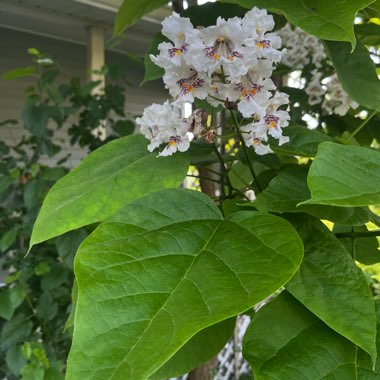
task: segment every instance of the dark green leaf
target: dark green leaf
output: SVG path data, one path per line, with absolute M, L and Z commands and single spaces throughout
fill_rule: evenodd
M 313 157 L 316 155 L 318 148 L 319 144 L 326 141 L 335 141 L 330 137 L 323 133 L 300 126 L 289 126 L 284 129 L 284 135 L 289 137 L 289 142 L 280 146 L 272 146 L 273 150 L 278 153 L 283 154 L 288 154 L 300 156 Z
M 30 209 L 36 206 L 43 198 L 45 194 L 46 184 L 44 181 L 40 180 L 33 179 L 32 181 L 28 182 L 28 183 L 25 187 L 25 189 L 23 195 L 25 206 L 29 209 Z
M 195 27 L 200 26 L 206 27 L 210 26 L 215 25 L 218 17 L 221 17 L 225 19 L 236 17 L 243 17 L 247 11 L 247 9 L 237 5 L 231 4 L 224 4 L 218 2 L 214 3 L 208 3 L 198 6 L 194 7 L 190 7 L 181 13 L 181 17 L 188 17 L 192 23 Z
M 124 137 L 122 136 L 127 136 L 133 133 L 135 129 L 135 124 L 130 120 L 119 120 L 114 124 L 113 123 L 112 128 L 119 136 Z
M 22 285 L 23 286 L 19 285 L 14 287 L 6 289 L 2 289 L 0 293 L 0 316 L 9 321 L 12 317 L 14 312 L 17 308 L 24 300 L 27 294 L 26 286 Z
M 6 356 L 6 361 L 7 365 L 10 370 L 14 375 L 18 376 L 22 367 L 26 364 L 26 360 L 23 356 L 22 351 L 20 346 L 13 346 L 7 351 Z
M 183 154 L 177 154 L 171 157 L 157 157 L 155 153 L 150 154 L 147 150 L 147 141 L 142 135 L 131 135 L 111 142 L 98 149 L 86 157 L 77 168 L 55 184 L 46 197 L 34 227 L 30 247 L 38 243 L 85 225 L 90 224 L 104 220 L 134 199 L 162 188 L 177 187 L 186 176 L 188 165 L 188 157 Z
M 282 213 L 287 212 L 297 213 L 304 212 L 314 216 L 320 219 L 326 219 L 336 223 L 348 225 L 362 225 L 370 220 L 370 213 L 368 209 L 363 207 L 353 207 L 355 208 L 320 205 L 303 204 L 297 207 L 299 203 L 304 201 L 310 197 L 310 192 L 307 186 L 307 168 L 299 166 L 292 165 L 281 171 L 278 176 L 273 179 L 268 186 L 262 193 L 258 194 L 256 199 L 253 203 L 254 207 L 261 211 L 269 211 Z
M 330 327 L 353 342 L 371 355 L 374 361 L 377 354 L 375 342 L 376 336 L 376 319 L 374 303 L 366 278 L 337 238 L 319 221 L 309 217 L 302 218 L 298 217 L 292 220 L 304 244 L 305 250 L 304 260 L 296 274 L 286 286 L 287 290 Z
M 371 58 L 367 49 L 359 40 L 355 50 L 352 54 L 350 51 L 350 46 L 348 43 L 334 42 L 326 42 L 325 45 L 330 56 L 330 58 L 336 69 L 339 80 L 344 90 L 348 93 L 351 98 L 359 104 L 368 108 L 380 111 L 380 81 L 377 76 L 375 64 Z
M 157 380 L 176 377 L 187 373 L 192 369 L 199 366 L 217 355 L 222 349 L 231 337 L 233 335 L 236 318 L 230 318 L 230 319 L 220 322 L 201 331 L 193 337 L 178 351 L 174 355 L 167 363 L 151 376 L 151 379 L 157 379 Z
M 320 145 L 317 155 L 310 168 L 308 176 L 308 185 L 311 191 L 311 199 L 301 203 L 303 204 L 321 204 L 350 207 L 358 206 L 362 206 L 380 203 L 380 151 L 363 147 L 348 146 L 326 142 Z
M 32 329 L 33 324 L 23 313 L 18 314 L 12 319 L 4 324 L 1 332 L 0 339 L 0 348 L 3 352 L 7 350 L 14 345 L 22 341 L 28 337 Z
M 301 379 L 320 380 L 331 379 L 357 380 L 356 373 L 356 349 L 354 345 L 328 327 L 288 293 L 284 291 L 274 300 L 260 309 L 253 319 L 244 337 L 243 348 L 243 355 L 249 362 L 256 378 L 261 380 L 280 379 Z
M 353 240 L 350 238 L 338 238 L 341 242 L 354 259 L 365 265 L 371 265 L 380 262 L 380 258 L 379 243 L 378 239 L 374 236 L 370 237 L 363 237 L 357 238 Z M 346 226 L 334 225 L 333 233 L 353 233 L 357 232 L 362 233 L 368 232 L 367 226 L 350 227 Z
M 67 279 L 68 273 L 67 271 L 63 270 L 61 265 L 56 264 L 49 272 L 42 277 L 41 284 L 41 288 L 46 291 L 55 289 L 56 288 L 63 284 Z
M 29 130 L 34 136 L 38 137 L 42 137 L 46 135 L 47 131 L 47 127 L 48 121 L 50 114 L 50 107 L 46 104 L 39 104 L 27 103 L 24 107 L 22 112 L 22 116 L 25 126 L 25 128 Z
M 55 303 L 53 298 L 49 292 L 43 292 L 39 298 L 36 305 L 36 311 L 38 316 L 43 319 L 47 321 L 53 319 L 56 315 L 58 311 L 58 307 L 57 303 Z
M 144 78 L 140 85 L 141 86 L 150 81 L 162 78 L 164 74 L 164 69 L 158 66 L 153 63 L 150 57 L 151 54 L 155 56 L 159 54 L 158 45 L 163 42 L 167 41 L 169 40 L 160 33 L 156 34 L 151 42 L 149 47 L 145 55 L 144 59 L 144 63 L 145 71 Z
M 18 230 L 18 229 L 19 228 L 15 227 L 10 230 L 6 231 L 3 235 L 0 240 L 0 252 L 4 252 L 13 245 L 17 238 Z

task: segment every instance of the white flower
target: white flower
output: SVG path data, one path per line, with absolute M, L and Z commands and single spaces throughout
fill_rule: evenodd
M 184 62 L 190 65 L 190 47 L 193 46 L 193 48 L 198 45 L 202 46 L 199 30 L 195 29 L 188 18 L 183 18 L 174 12 L 171 16 L 167 17 L 162 23 L 163 27 L 162 30 L 162 34 L 171 40 L 173 43 L 164 42 L 158 46 L 160 53 L 157 57 L 151 55 L 150 58 L 155 64 L 166 69 L 170 69 L 171 65 L 179 66 Z
M 249 147 L 253 147 L 256 153 L 260 155 L 264 155 L 273 152 L 268 145 L 264 144 L 268 139 L 266 131 L 266 127 L 262 124 L 256 123 L 254 122 L 243 126 L 242 125 L 241 129 L 245 143 Z
M 250 117 L 255 114 L 262 116 L 265 114 L 265 109 L 269 99 L 272 95 L 270 91 L 276 89 L 270 78 L 262 78 L 254 72 L 253 76 L 249 73 L 241 78 L 239 82 L 235 83 L 229 92 L 229 99 L 234 101 L 239 99 L 238 108 L 244 117 Z
M 217 20 L 217 25 L 208 27 L 200 31 L 204 45 L 203 49 L 196 54 L 194 49 L 193 59 L 192 63 L 198 70 L 206 71 L 211 75 L 215 70 L 220 70 L 222 65 L 225 75 L 229 77 L 229 80 L 246 73 L 248 69 L 244 59 L 247 50 L 244 46 L 244 36 L 241 25 L 241 19 L 236 17 L 226 20 L 219 17 Z
M 195 97 L 200 99 L 204 99 L 207 97 L 210 86 L 211 78 L 202 72 L 199 72 L 190 66 L 182 65 L 183 66 L 173 68 L 165 73 L 163 80 L 170 93 L 173 98 L 178 100 L 181 102 L 193 102 Z
M 179 136 L 172 136 L 170 137 L 167 145 L 162 152 L 159 153 L 159 156 L 167 156 L 171 155 L 177 151 L 184 152 L 188 150 L 190 146 L 190 141 L 188 135 L 187 135 L 183 137 Z
M 312 76 L 311 80 L 308 84 L 305 89 L 305 91 L 308 96 L 308 103 L 311 105 L 320 104 L 322 101 L 323 97 L 325 93 L 325 90 L 322 85 L 322 73 L 317 71 L 316 69 L 311 72 Z
M 167 145 L 161 155 L 168 155 L 173 153 L 177 150 L 183 151 L 188 149 L 189 145 L 188 132 L 190 125 L 183 120 L 182 115 L 182 110 L 177 104 L 167 101 L 163 104 L 153 104 L 145 109 L 142 117 L 136 119 L 136 123 L 140 126 L 140 131 L 150 142 L 147 150 L 152 151 L 160 146 L 161 144 L 166 143 Z
M 331 77 L 327 79 L 327 91 L 324 100 L 322 104 L 322 108 L 329 114 L 333 114 L 334 113 L 343 116 L 347 113 L 350 108 L 356 109 L 359 105 L 354 101 L 350 99 L 348 95 L 344 90 L 336 75 L 336 74 Z

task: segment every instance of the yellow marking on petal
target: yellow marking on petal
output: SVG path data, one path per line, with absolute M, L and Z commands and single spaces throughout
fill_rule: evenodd
M 244 88 L 241 92 L 244 98 L 245 97 L 247 96 L 247 92 Z
M 168 144 L 171 148 L 172 147 L 176 146 L 176 141 L 174 140 L 169 140 Z
M 277 123 L 274 121 L 273 121 L 269 123 L 268 126 L 270 129 L 275 128 L 277 127 Z
M 260 40 L 256 45 L 258 48 L 263 48 L 264 45 L 263 44 Z
M 257 93 L 258 92 L 254 89 L 250 89 L 249 91 L 251 95 L 255 96 Z
M 182 54 L 181 49 L 180 51 L 179 49 L 175 51 L 175 55 L 178 56 Z
M 217 42 L 221 43 L 224 42 L 225 42 L 225 37 L 224 36 L 220 36 L 219 38 L 218 36 Z
M 214 61 L 215 60 L 219 60 L 220 58 L 220 54 L 219 53 L 215 53 L 213 56 Z
M 262 142 L 260 140 L 255 138 L 254 140 L 253 138 L 253 143 L 254 145 L 258 145 Z
M 234 57 L 231 55 L 229 55 L 228 58 L 229 61 L 233 61 Z

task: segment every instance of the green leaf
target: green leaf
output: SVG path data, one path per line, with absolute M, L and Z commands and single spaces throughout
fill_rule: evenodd
M 9 80 L 20 78 L 33 75 L 36 71 L 36 67 L 34 66 L 28 66 L 30 67 L 19 68 L 12 70 L 2 75 L 2 79 Z
M 155 153 L 148 154 L 146 139 L 140 135 L 131 135 L 111 142 L 99 148 L 84 159 L 77 168 L 57 182 L 52 188 L 46 197 L 33 229 L 30 246 L 77 228 L 86 225 L 104 220 L 134 199 L 162 188 L 178 187 L 186 175 L 188 166 L 188 159 L 186 155 L 180 154 L 170 157 L 157 158 Z
M 221 0 L 225 2 L 237 3 L 242 6 L 248 8 L 252 8 L 256 6 L 260 8 L 265 8 L 278 13 L 282 13 L 290 23 L 301 28 L 307 32 L 316 36 L 321 39 L 337 41 L 347 41 L 351 43 L 353 50 L 355 47 L 354 20 L 357 12 L 373 2 L 375 0 L 356 0 L 333 2 L 326 0 L 287 0 L 286 2 L 282 0 Z
M 330 327 L 369 353 L 375 362 L 377 353 L 375 344 L 376 334 L 376 319 L 374 303 L 366 278 L 337 238 L 319 221 L 309 217 L 299 218 L 293 218 L 293 223 L 303 241 L 305 249 L 304 259 L 297 273 L 285 287 L 288 291 Z
M 26 364 L 26 360 L 23 356 L 22 351 L 20 346 L 13 346 L 7 351 L 6 356 L 6 363 L 10 371 L 15 375 L 19 375 L 21 368 Z
M 115 221 L 102 223 L 81 246 L 75 260 L 75 268 L 78 285 L 78 302 L 76 310 L 73 344 L 69 357 L 67 379 L 88 377 L 99 378 L 147 378 L 153 374 L 199 331 L 244 311 L 277 289 L 291 277 L 298 266 L 302 256 L 302 245 L 294 229 L 284 220 L 270 215 L 248 212 L 231 216 L 231 220 L 223 221 L 215 210 L 216 206 L 206 197 L 210 205 L 213 218 L 209 218 L 209 207 L 204 207 L 203 199 L 188 201 L 183 195 L 181 204 L 172 195 L 169 200 L 154 203 L 153 193 L 150 205 L 144 208 L 147 203 L 140 200 L 140 204 L 132 214 L 133 202 L 129 207 L 131 211 L 125 212 L 124 222 L 120 216 L 113 217 Z M 100 358 L 107 363 L 107 368 L 96 366 Z M 174 218 L 188 221 L 178 222 L 169 222 Z M 189 191 L 192 197 L 199 197 L 198 193 Z M 156 196 L 156 200 L 162 199 L 163 191 Z M 197 213 L 197 220 L 193 220 L 192 213 Z M 88 323 L 90 315 L 92 320 L 91 327 Z M 273 234 L 277 235 L 279 239 L 273 239 Z M 105 347 L 104 338 L 109 343 Z
M 14 345 L 25 340 L 31 332 L 33 325 L 32 321 L 25 316 L 24 314 L 20 313 L 13 318 L 9 321 L 4 324 L 1 331 L 0 340 L 0 350 L 4 351 L 7 350 Z
M 308 183 L 311 193 L 311 199 L 300 204 L 321 204 L 350 207 L 370 205 L 380 203 L 380 151 L 363 147 L 352 146 L 348 146 L 327 142 L 320 145 L 317 155 L 310 168 L 308 176 Z
M 370 356 L 363 351 L 359 349 L 357 353 L 357 370 L 358 380 L 375 380 L 380 378 L 380 322 L 377 325 L 377 342 L 378 358 L 376 362 L 375 366 L 373 366 Z
M 274 300 L 260 309 L 255 315 L 244 336 L 243 349 L 243 355 L 249 362 L 253 370 L 255 378 L 260 380 L 279 379 L 306 379 L 319 380 L 332 379 L 357 380 L 356 373 L 356 349 L 354 345 L 328 327 L 288 293 L 284 291 Z
M 37 137 L 41 137 L 45 136 L 47 132 L 47 128 L 48 120 L 50 116 L 50 107 L 44 103 L 40 104 L 36 104 L 29 102 L 25 106 L 22 112 L 22 116 L 26 129 L 30 131 L 33 135 Z
M 368 265 L 379 263 L 380 261 L 379 241 L 375 236 L 369 237 L 363 237 L 357 238 L 353 240 L 348 237 L 342 237 L 338 236 L 340 241 L 353 258 L 363 264 Z M 350 233 L 363 232 L 365 233 L 369 231 L 366 226 L 351 227 L 338 225 L 334 225 L 333 233 Z
M 271 181 L 269 185 L 263 192 L 258 194 L 256 199 L 252 204 L 260 211 L 269 211 L 282 213 L 286 212 L 297 213 L 303 212 L 314 216 L 320 219 L 326 219 L 338 224 L 349 225 L 362 225 L 370 220 L 371 216 L 368 208 L 360 207 L 351 208 L 322 205 L 298 204 L 310 198 L 310 192 L 307 186 L 307 168 L 300 166 L 293 165 L 285 168 Z
M 280 146 L 271 146 L 276 153 L 285 154 L 298 155 L 296 156 L 314 157 L 317 152 L 319 144 L 326 141 L 334 141 L 332 138 L 325 134 L 315 130 L 311 130 L 305 127 L 299 126 L 289 126 L 284 129 L 284 135 L 289 136 L 289 142 Z
M 46 291 L 56 289 L 66 281 L 68 276 L 68 272 L 64 270 L 63 269 L 61 265 L 57 264 L 55 264 L 47 274 L 43 275 L 41 282 L 41 288 Z
M 343 89 L 347 92 L 351 99 L 361 105 L 371 109 L 380 111 L 380 81 L 377 76 L 375 64 L 371 58 L 368 50 L 359 40 L 353 53 L 351 53 L 349 44 L 337 42 L 326 42 L 325 46 L 329 54 L 331 60 L 336 69 L 339 80 L 341 82 Z
M 167 41 L 169 40 L 160 33 L 156 34 L 151 42 L 149 47 L 144 57 L 144 63 L 145 71 L 144 78 L 140 85 L 141 86 L 150 81 L 163 78 L 164 73 L 164 69 L 154 64 L 150 57 L 151 54 L 155 56 L 159 54 L 158 45 L 163 42 Z
M 116 16 L 114 34 L 119 34 L 123 32 L 126 28 L 134 23 L 146 14 L 158 8 L 167 4 L 169 0 L 141 0 L 137 1 L 131 0 L 124 0 Z
M 216 356 L 222 349 L 231 337 L 233 334 L 236 318 L 230 318 L 202 330 L 188 341 L 180 350 L 176 352 L 168 362 L 149 378 L 158 380 L 176 377 L 188 373 L 192 369 L 197 367 Z
M 29 182 L 26 185 L 23 193 L 23 197 L 25 205 L 29 210 L 36 206 L 42 199 L 46 190 L 46 184 L 45 182 L 41 180 L 34 179 Z
M 48 321 L 52 319 L 56 316 L 58 311 L 58 307 L 57 303 L 55 303 L 53 298 L 49 292 L 43 292 L 41 296 L 39 298 L 36 305 L 36 310 L 38 317 L 39 317 L 47 321 Z
M 24 300 L 27 294 L 27 290 L 26 286 L 22 285 L 23 286 L 17 286 L 3 290 L 0 294 L 0 316 L 9 321 L 12 317 L 14 312 L 17 308 Z
M 6 231 L 3 235 L 0 240 L 0 252 L 4 252 L 13 245 L 14 242 L 16 241 L 18 232 L 18 227 L 15 227 L 10 230 Z
M 225 19 L 236 17 L 243 18 L 248 9 L 232 4 L 225 4 L 218 2 L 213 3 L 208 3 L 198 6 L 190 7 L 182 12 L 181 13 L 181 17 L 188 17 L 192 23 L 195 27 L 200 26 L 206 27 L 210 26 L 215 25 L 218 17 L 221 17 Z

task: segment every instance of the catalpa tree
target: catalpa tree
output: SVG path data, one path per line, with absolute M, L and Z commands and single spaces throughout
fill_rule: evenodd
M 47 195 L 33 230 L 31 246 L 86 225 L 97 225 L 92 234 L 83 241 L 74 259 L 77 290 L 72 316 L 74 326 L 73 341 L 67 365 L 67 379 L 163 379 L 183 374 L 214 357 L 231 337 L 236 316 L 248 312 L 253 318 L 243 340 L 243 355 L 251 366 L 255 379 L 376 379 L 379 374 L 375 278 L 369 277 L 380 257 L 378 251 L 379 219 L 375 205 L 380 203 L 380 168 L 379 137 L 380 84 L 377 74 L 380 14 L 378 2 L 363 0 L 327 2 L 323 1 L 229 0 L 227 4 L 218 3 L 192 7 L 166 17 L 145 58 L 145 81 L 162 78 L 169 93 L 167 102 L 149 105 L 137 120 L 141 133 L 110 142 L 87 156 L 77 168 L 56 183 Z M 118 33 L 152 9 L 168 3 L 164 0 L 124 1 L 115 22 Z M 192 187 L 212 181 L 213 188 L 203 192 L 180 188 L 191 166 Z M 264 307 L 252 309 L 266 299 Z M 184 116 L 185 107 L 192 110 Z

